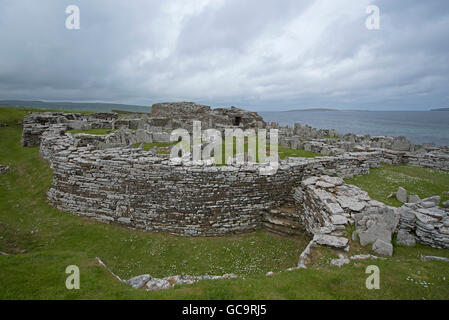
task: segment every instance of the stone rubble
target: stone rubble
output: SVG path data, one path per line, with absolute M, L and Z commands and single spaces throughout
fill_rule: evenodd
M 398 244 L 413 246 L 415 245 L 416 241 L 435 248 L 442 248 L 449 249 L 449 209 L 439 207 L 440 200 L 439 196 L 429 197 L 416 203 L 407 203 L 398 209 L 400 216 L 400 221 L 398 229 Z
M 111 273 L 111 275 L 119 281 L 136 289 L 144 289 L 148 291 L 153 290 L 157 290 L 168 289 L 176 285 L 187 284 L 192 284 L 199 281 L 204 280 L 213 280 L 226 279 L 237 278 L 237 275 L 233 274 L 225 274 L 221 276 L 217 276 L 205 275 L 201 276 L 181 275 L 170 276 L 162 278 L 155 278 L 148 274 L 141 275 L 133 277 L 127 280 L 123 280 L 109 269 L 100 258 L 97 257 L 96 260 L 101 266 Z
M 351 260 L 364 260 L 373 259 L 375 260 L 380 258 L 378 257 L 373 255 L 367 254 L 361 254 L 359 255 L 355 255 L 350 257 Z
M 423 261 L 441 261 L 449 263 L 449 258 L 434 256 L 422 256 L 421 259 Z
M 397 233 L 397 245 L 414 246 L 418 242 L 437 248 L 449 248 L 449 220 L 448 209 L 439 207 L 440 197 L 432 197 L 424 199 L 414 198 L 418 202 L 412 203 L 408 202 L 399 208 L 391 207 L 377 201 L 371 200 L 367 193 L 354 186 L 346 185 L 337 179 L 331 182 L 328 176 L 313 176 L 303 180 L 300 187 L 296 188 L 294 195 L 297 212 L 306 231 L 313 236 L 316 244 L 342 249 L 347 245 L 348 235 L 344 226 L 355 224 L 355 230 L 352 234 L 352 241 L 359 239 L 361 246 L 371 245 L 374 252 L 381 255 L 391 256 L 393 252 L 392 239 L 393 234 Z M 401 192 L 407 197 L 407 190 L 402 188 Z
M 400 220 L 400 216 L 395 208 L 384 205 L 382 206 L 369 208 L 360 213 L 355 215 L 356 231 L 355 231 L 359 239 L 362 247 L 372 243 L 372 250 L 378 254 L 391 256 L 393 252 L 393 248 L 391 243 L 392 237 L 396 230 Z
M 150 278 L 146 281 L 141 281 L 138 285 L 142 284 L 141 288 L 142 288 L 148 291 L 155 290 L 168 289 L 176 285 L 187 284 L 192 284 L 199 281 L 206 280 L 213 280 L 226 279 L 237 278 L 236 274 L 225 274 L 221 276 L 214 276 L 206 275 L 202 276 L 178 275 L 161 278 L 154 278 L 148 275 L 143 275 Z
M 449 147 L 445 146 L 435 147 L 434 144 L 429 143 L 418 146 L 408 140 L 404 137 L 385 137 L 381 136 L 373 137 L 369 135 L 342 134 L 332 129 L 317 129 L 296 123 L 293 128 L 280 126 L 276 123 L 271 123 L 266 128 L 275 128 L 279 129 L 279 140 L 282 146 L 295 149 L 302 149 L 330 156 L 333 156 L 350 152 L 370 152 L 382 150 L 385 157 L 384 162 L 391 164 L 406 164 L 441 170 L 449 170 Z
M 350 259 L 349 259 L 344 255 L 340 253 L 339 255 L 338 253 L 339 258 L 333 259 L 331 260 L 330 264 L 334 266 L 340 267 L 346 264 L 348 264 L 350 263 Z
M 294 198 L 296 203 L 297 215 L 301 218 L 301 223 L 309 234 L 313 235 L 313 239 L 316 244 L 335 248 L 348 250 L 349 236 L 346 230 L 346 226 L 355 224 L 356 230 L 352 234 L 354 242 L 358 237 L 362 246 L 371 244 L 374 252 L 381 254 L 392 255 L 391 239 L 397 228 L 400 217 L 396 208 L 390 207 L 380 202 L 371 199 L 366 192 L 357 187 L 345 184 L 341 178 L 325 176 L 313 176 L 303 180 L 300 187 L 295 189 Z M 383 241 L 376 243 L 377 239 Z
M 307 269 L 306 262 L 307 257 L 310 255 L 311 248 L 315 247 L 316 245 L 315 240 L 311 240 L 301 254 L 299 258 L 297 268 L 302 269 Z

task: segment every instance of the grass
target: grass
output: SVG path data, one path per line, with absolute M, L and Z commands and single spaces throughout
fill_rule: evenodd
M 155 142 L 153 143 L 143 143 L 143 146 L 144 150 L 149 150 L 155 148 L 169 147 L 177 143 L 178 142 Z M 158 154 L 170 154 L 170 152 L 162 151 L 157 151 Z M 133 145 L 136 149 L 137 148 L 142 144 L 140 143 L 138 143 Z
M 82 133 L 96 135 L 107 135 L 117 130 L 114 130 L 97 128 L 99 129 L 94 129 L 82 130 L 74 129 L 67 131 L 70 132 L 72 134 L 77 134 Z
M 404 187 L 411 194 L 415 194 L 419 195 L 421 199 L 428 197 L 437 195 L 441 196 L 442 202 L 449 200 L 449 172 L 439 171 L 425 168 L 401 165 L 402 166 L 382 165 L 381 168 L 371 169 L 369 175 L 357 176 L 346 180 L 347 183 L 353 184 L 368 192 L 373 199 L 383 202 L 389 205 L 398 207 L 402 205 L 395 197 L 387 198 L 390 194 L 397 191 L 398 187 Z
M 279 146 L 278 149 L 279 156 L 281 160 L 285 159 L 287 157 L 296 157 L 311 158 L 323 156 L 323 155 L 309 151 L 307 151 L 300 149 L 295 149 L 287 148 Z
M 11 126 L 0 128 L 0 164 L 12 166 L 8 173 L 0 176 L 0 250 L 10 255 L 0 255 L 0 299 L 449 299 L 449 269 L 447 263 L 435 261 L 421 262 L 419 254 L 449 257 L 449 251 L 425 247 L 407 248 L 396 246 L 393 258 L 379 261 L 365 261 L 352 263 L 341 268 L 331 267 L 328 262 L 337 252 L 323 248 L 314 249 L 311 264 L 307 270 L 281 271 L 296 265 L 299 254 L 308 242 L 308 237 L 284 238 L 261 231 L 246 235 L 215 238 L 189 238 L 147 233 L 93 221 L 53 209 L 47 204 L 45 193 L 51 185 L 52 173 L 48 164 L 41 159 L 38 148 L 24 148 L 20 146 L 21 127 L 16 125 L 24 113 L 12 116 L 0 108 L 0 123 L 7 122 Z M 94 261 L 98 255 L 115 273 L 124 278 L 146 273 L 159 277 L 177 274 L 221 274 L 231 272 L 238 274 L 241 278 L 236 279 L 199 282 L 195 284 L 178 286 L 168 290 L 147 292 L 133 289 L 120 283 Z M 365 286 L 365 268 L 372 263 L 378 265 L 381 271 L 381 290 L 367 290 Z M 65 286 L 65 267 L 73 264 L 79 266 L 81 273 L 81 290 L 67 290 Z M 351 254 L 367 252 L 356 244 L 351 244 Z M 275 275 L 268 277 L 264 275 L 269 271 L 274 271 Z M 431 283 L 426 289 L 419 281 Z

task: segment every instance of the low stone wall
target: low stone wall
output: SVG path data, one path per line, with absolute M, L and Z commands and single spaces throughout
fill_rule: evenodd
M 373 207 L 383 207 L 385 205 L 370 198 L 368 193 L 355 186 L 345 184 L 343 179 L 338 177 L 322 176 L 314 176 L 303 180 L 300 185 L 294 191 L 295 206 L 297 214 L 300 218 L 301 222 L 305 229 L 310 235 L 321 234 L 328 234 L 336 236 L 346 236 L 345 225 L 353 224 L 355 215 Z
M 46 112 L 44 113 L 34 113 L 24 117 L 23 126 L 23 131 L 21 141 L 22 146 L 29 147 L 39 146 L 42 134 L 55 125 L 62 126 L 66 129 L 78 129 L 85 130 L 95 128 L 95 129 L 99 128 L 112 129 L 112 123 L 118 118 L 118 114 L 108 113 L 97 113 L 89 114 L 73 113 L 51 112 Z
M 355 186 L 345 184 L 343 180 L 337 177 L 317 176 L 304 179 L 299 187 L 295 189 L 296 211 L 307 232 L 314 237 L 313 241 L 319 244 L 339 248 L 344 248 L 348 244 L 350 236 L 354 242 L 358 236 L 361 246 L 372 245 L 372 250 L 379 254 L 391 256 L 393 254 L 392 237 L 396 230 L 400 217 L 396 208 L 390 207 L 378 201 L 372 200 L 366 192 Z M 355 231 L 348 235 L 346 225 L 355 225 Z
M 449 249 L 449 209 L 444 209 L 439 207 L 440 199 L 439 195 L 421 200 L 416 203 L 407 203 L 399 209 L 400 217 L 398 236 L 398 243 L 406 245 L 413 245 L 415 240 L 432 247 Z
M 443 149 L 447 152 L 438 151 L 428 152 L 418 152 L 404 155 L 404 163 L 407 163 L 409 165 L 439 170 L 449 171 L 449 150 Z

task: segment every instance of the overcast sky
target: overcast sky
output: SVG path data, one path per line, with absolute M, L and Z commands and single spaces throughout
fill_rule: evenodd
M 217 107 L 233 105 L 254 110 L 286 110 L 298 108 L 329 108 L 385 110 L 422 110 L 449 106 L 449 0 L 315 0 L 180 0 L 171 1 L 131 0 L 71 0 L 0 0 L 0 100 L 13 99 L 61 101 L 99 101 L 148 105 L 163 101 L 193 101 Z M 367 18 L 366 7 L 372 3 L 380 8 L 380 30 L 368 30 L 364 24 Z M 66 6 L 76 4 L 80 10 L 80 30 L 66 30 Z

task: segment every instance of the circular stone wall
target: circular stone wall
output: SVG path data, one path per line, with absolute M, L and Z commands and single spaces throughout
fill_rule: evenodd
M 61 210 L 107 222 L 119 223 L 130 227 L 193 236 L 213 236 L 254 231 L 262 227 L 266 211 L 286 203 L 293 203 L 292 193 L 304 176 L 320 174 L 336 174 L 343 176 L 366 173 L 369 169 L 367 159 L 372 162 L 377 154 L 371 153 L 370 158 L 357 156 L 328 157 L 287 161 L 282 161 L 279 169 L 274 175 L 266 176 L 259 174 L 258 166 L 251 165 L 235 166 L 172 166 L 169 160 L 158 157 L 148 151 L 131 148 L 115 148 L 100 150 L 90 147 L 74 147 L 77 143 L 78 139 L 55 128 L 43 134 L 41 146 L 41 155 L 50 162 L 54 173 L 52 186 L 48 193 L 49 202 L 55 207 Z

